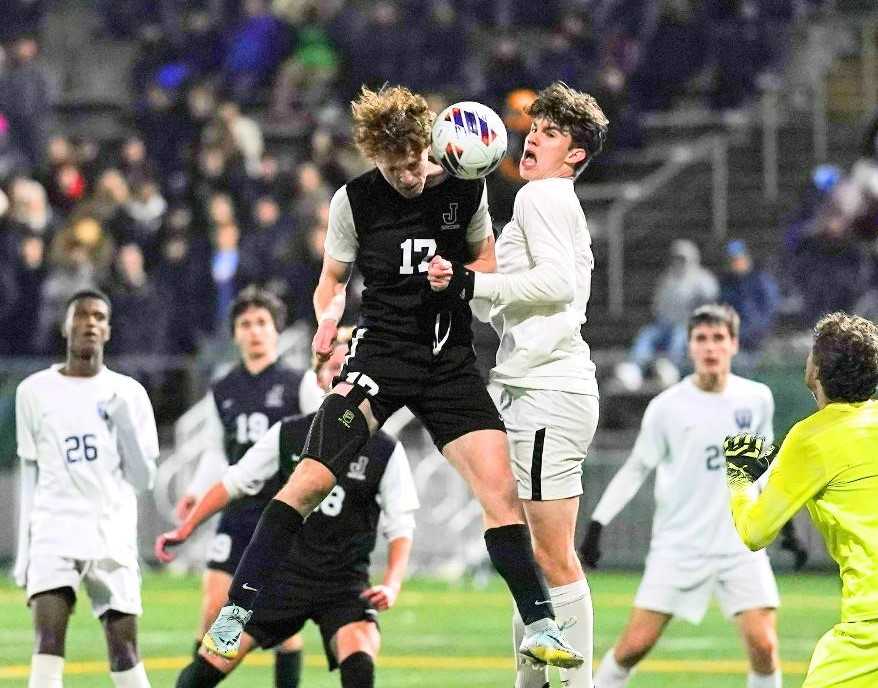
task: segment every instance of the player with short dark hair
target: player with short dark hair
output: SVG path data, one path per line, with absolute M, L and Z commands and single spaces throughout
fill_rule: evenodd
M 601 531 L 637 492 L 651 471 L 656 470 L 655 511 L 649 554 L 628 624 L 613 648 L 608 650 L 595 674 L 595 684 L 603 688 L 620 688 L 626 686 L 636 665 L 648 654 L 674 616 L 696 624 L 701 622 L 712 596 L 717 597 L 724 615 L 735 621 L 748 652 L 751 668 L 746 679 L 747 688 L 781 688 L 782 678 L 779 663 L 775 611 L 779 604 L 777 585 L 766 553 L 751 553 L 741 542 L 728 515 L 729 494 L 724 475 L 722 437 L 742 429 L 772 437 L 774 403 L 772 393 L 766 385 L 732 374 L 731 362 L 738 349 L 739 316 L 730 306 L 711 304 L 697 308 L 688 319 L 688 348 L 695 372 L 655 397 L 644 412 L 641 428 L 630 456 L 611 481 L 594 510 L 582 548 L 583 561 L 592 567 L 597 565 Z
M 62 330 L 67 342 L 66 362 L 33 374 L 20 383 L 16 393 L 16 438 L 22 478 L 16 581 L 26 589 L 36 637 L 28 688 L 58 688 L 62 687 L 66 633 L 80 585 L 87 589 L 94 614 L 101 622 L 106 636 L 112 682 L 120 688 L 146 688 L 150 685 L 137 649 L 137 617 L 142 613 L 137 543 L 137 493 L 152 489 L 159 449 L 153 410 L 145 389 L 136 380 L 108 369 L 104 364 L 104 347 L 110 336 L 111 303 L 105 293 L 96 290 L 82 290 L 69 298 Z
M 232 337 L 240 354 L 240 361 L 232 370 L 213 383 L 205 401 L 208 415 L 203 435 L 206 444 L 194 476 L 177 505 L 176 516 L 183 521 L 202 492 L 229 466 L 237 463 L 251 446 L 282 418 L 300 412 L 299 397 L 303 374 L 287 365 L 278 357 L 278 336 L 284 325 L 285 311 L 282 302 L 272 292 L 251 285 L 238 293 L 230 308 Z M 201 626 L 195 648 L 197 653 L 201 637 L 226 600 L 233 573 L 266 505 L 282 483 L 279 477 L 266 480 L 260 491 L 230 503 L 223 511 L 214 537 L 208 549 L 207 564 L 202 581 L 202 607 Z M 301 672 L 301 638 L 289 638 L 275 648 L 275 684 L 277 688 L 296 688 Z
M 374 685 L 374 661 L 381 641 L 375 613 L 392 608 L 400 589 L 410 553 L 417 496 L 404 448 L 381 431 L 375 434 L 301 530 L 272 585 L 258 599 L 237 659 L 230 661 L 202 651 L 179 675 L 177 688 L 207 688 L 218 683 L 233 670 L 252 646 L 268 647 L 299 631 L 308 618 L 319 625 L 330 669 L 340 668 L 342 686 L 370 687 Z M 184 542 L 198 525 L 231 501 L 256 492 L 265 481 L 278 474 L 286 479 L 298 464 L 314 414 L 287 418 L 274 426 L 208 490 L 180 527 L 157 538 L 156 555 L 164 562 L 173 558 L 166 548 Z M 383 533 L 388 541 L 388 562 L 381 585 L 368 586 L 369 555 L 374 547 L 381 513 Z M 346 342 L 337 344 L 334 353 L 325 364 L 318 364 L 317 383 L 325 393 L 341 368 L 347 349 Z
M 332 199 L 322 272 L 313 299 L 319 325 L 312 345 L 317 356 L 330 356 L 344 304 L 344 289 L 355 263 L 365 282 L 359 321 L 344 368 L 315 418 L 299 466 L 268 507 L 235 575 L 228 604 L 203 640 L 207 648 L 221 655 L 235 656 L 241 631 L 260 591 L 271 586 L 271 572 L 284 551 L 280 544 L 293 540 L 305 518 L 328 494 L 366 441 L 398 409 L 406 405 L 425 425 L 438 448 L 467 481 L 484 509 L 486 543 L 491 560 L 510 588 L 527 627 L 527 652 L 539 662 L 578 667 L 584 658 L 568 645 L 555 621 L 545 584 L 538 572 L 511 471 L 503 423 L 475 367 L 469 304 L 450 289 L 451 296 L 432 294 L 425 278 L 430 259 L 438 253 L 486 273 L 494 269 L 493 237 L 484 181 L 454 179 L 428 156 L 433 115 L 424 98 L 402 87 L 386 87 L 377 92 L 364 88 L 352 105 L 355 141 L 376 166 L 339 189 Z
M 746 433 L 727 438 L 724 446 L 734 525 L 745 544 L 754 551 L 766 547 L 789 519 L 805 506 L 840 570 L 842 589 L 841 621 L 821 638 L 816 647 L 802 688 L 866 688 L 874 685 L 878 671 L 878 520 L 875 513 L 878 500 L 878 403 L 873 399 L 878 383 L 878 326 L 865 318 L 836 311 L 822 318 L 815 326 L 813 343 L 805 365 L 805 384 L 814 396 L 818 410 L 789 430 L 779 453 L 768 438 Z M 761 478 L 774 460 L 761 493 L 755 497 L 751 485 Z
M 576 177 L 601 150 L 609 122 L 593 97 L 557 81 L 541 91 L 527 109 L 533 119 L 519 163 L 519 175 L 528 182 L 516 194 L 512 217 L 497 241 L 497 274 L 486 274 L 469 270 L 437 254 L 427 270 L 431 289 L 445 294 L 455 279 L 463 286 L 454 289 L 474 297 L 500 337 L 496 365 L 491 372 L 491 383 L 508 431 L 512 466 L 532 536 L 537 561 L 547 580 L 551 601 L 560 616 L 577 619 L 567 632 L 570 642 L 586 659 L 576 670 L 562 670 L 562 681 L 570 688 L 592 688 L 593 611 L 589 587 L 575 551 L 574 536 L 582 485 L 582 466 L 598 423 L 598 388 L 589 347 L 580 335 L 590 294 L 594 259 L 586 219 L 573 185 Z M 550 680 L 544 666 L 535 672 L 519 660 L 516 688 L 542 688 Z M 519 647 L 525 631 L 521 617 L 513 615 L 514 646 Z

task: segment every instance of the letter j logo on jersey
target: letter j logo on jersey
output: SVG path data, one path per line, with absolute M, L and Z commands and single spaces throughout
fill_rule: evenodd
M 346 410 L 338 419 L 346 428 L 350 429 L 353 421 L 355 417 L 354 412 L 350 410 Z
M 751 409 L 735 409 L 734 415 L 737 426 L 741 431 L 751 427 L 753 416 Z
M 442 215 L 443 224 L 441 226 L 441 230 L 444 231 L 459 229 L 461 225 L 457 220 L 458 216 L 458 202 L 453 202 L 449 204 L 449 208 L 447 212 L 443 212 Z

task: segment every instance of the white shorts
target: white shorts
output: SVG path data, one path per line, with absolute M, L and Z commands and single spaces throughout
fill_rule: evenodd
M 746 610 L 779 607 L 779 596 L 777 586 L 767 555 L 763 551 L 696 559 L 683 559 L 661 554 L 650 553 L 647 558 L 645 571 L 634 602 L 635 607 L 665 613 L 698 625 L 704 617 L 712 595 L 716 596 L 723 614 L 728 618 Z
M 90 599 L 94 616 L 99 617 L 110 610 L 126 614 L 142 615 L 141 580 L 139 568 L 123 565 L 109 559 L 99 560 L 76 560 L 59 556 L 37 555 L 29 560 L 26 579 L 26 589 L 28 600 L 35 594 L 69 586 L 77 595 L 80 584 L 84 585 Z
M 563 499 L 582 495 L 582 463 L 592 442 L 598 422 L 599 402 L 596 396 L 549 390 L 538 390 L 492 385 L 489 389 L 503 417 L 509 441 L 512 466 L 517 484 L 518 496 L 522 499 L 538 501 Z

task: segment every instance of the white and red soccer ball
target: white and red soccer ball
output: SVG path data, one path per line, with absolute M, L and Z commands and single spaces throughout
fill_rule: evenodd
M 469 101 L 464 101 L 450 105 L 437 116 L 432 128 L 432 155 L 450 174 L 463 179 L 475 179 L 487 176 L 499 165 L 506 151 L 507 145 L 507 133 L 501 118 L 490 108 L 480 103 Z

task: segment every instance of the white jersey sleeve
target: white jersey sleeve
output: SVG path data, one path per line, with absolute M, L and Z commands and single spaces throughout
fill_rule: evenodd
M 281 422 L 277 422 L 269 428 L 257 442 L 251 446 L 237 463 L 228 467 L 222 478 L 222 482 L 232 500 L 237 499 L 245 495 L 251 496 L 259 493 L 266 481 L 276 474 L 279 469 L 279 449 Z
M 21 459 L 20 471 L 19 520 L 16 558 L 13 573 L 14 581 L 21 586 L 26 586 L 26 576 L 29 562 L 30 538 L 30 521 L 38 479 L 38 467 L 36 461 Z
M 332 258 L 341 262 L 352 263 L 356 260 L 358 249 L 358 241 L 351 206 L 345 185 L 334 193 L 330 203 L 328 225 L 324 246 L 324 252 Z
M 512 274 L 490 273 L 475 273 L 474 297 L 488 299 L 498 304 L 524 303 L 537 304 L 570 303 L 576 294 L 570 276 L 576 274 L 575 254 L 571 249 L 574 243 L 573 237 L 577 219 L 567 212 L 567 203 L 559 203 L 555 197 L 556 188 L 544 185 L 530 184 L 521 189 L 515 199 L 513 218 L 524 234 L 533 265 L 530 270 Z
M 127 405 L 118 417 L 114 419 L 117 426 L 117 439 L 124 475 L 138 493 L 152 489 L 157 469 L 156 464 L 159 454 L 158 434 L 152 405 L 145 388 L 138 382 L 130 378 L 123 378 L 129 381 L 129 391 L 127 395 Z M 113 400 L 109 401 L 108 408 L 112 405 Z
M 480 202 L 467 227 L 466 240 L 468 244 L 477 244 L 483 241 L 488 237 L 493 234 L 492 220 L 490 215 L 487 194 L 487 185 L 484 185 Z
M 649 403 L 643 417 L 640 430 L 631 453 L 626 461 L 611 481 L 594 510 L 592 519 L 606 526 L 636 494 L 648 476 L 667 452 L 667 446 L 657 418 L 657 410 L 653 402 Z
M 205 421 L 201 436 L 202 450 L 195 473 L 187 489 L 187 494 L 196 496 L 200 496 L 212 485 L 220 479 L 228 465 L 223 442 L 224 430 L 212 392 L 208 392 L 203 402 L 205 406 Z
M 403 537 L 411 538 L 415 528 L 414 512 L 420 507 L 417 492 L 406 453 L 401 443 L 397 441 L 379 485 L 379 491 L 376 497 L 382 512 L 382 533 L 388 541 Z
M 16 433 L 17 455 L 22 459 L 36 462 L 37 458 L 36 424 L 38 416 L 34 406 L 34 402 L 29 385 L 19 385 L 16 394 Z

